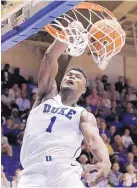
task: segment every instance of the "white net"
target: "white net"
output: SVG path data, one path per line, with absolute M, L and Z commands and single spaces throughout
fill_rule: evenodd
M 100 10 L 96 10 L 96 8 L 90 9 L 92 8 L 81 10 L 83 9 L 77 9 L 75 8 L 59 17 L 52 23 L 50 25 L 56 29 L 54 34 L 47 29 L 49 33 L 62 42 L 66 43 L 68 46 L 66 51 L 68 55 L 75 56 L 80 56 L 84 51 L 87 46 L 88 46 L 91 54 L 94 60 L 98 65 L 98 66 L 101 70 L 105 69 L 109 62 L 112 57 L 116 54 L 121 51 L 121 49 L 125 43 L 125 33 L 116 19 L 111 13 L 111 12 L 104 8 L 99 6 Z

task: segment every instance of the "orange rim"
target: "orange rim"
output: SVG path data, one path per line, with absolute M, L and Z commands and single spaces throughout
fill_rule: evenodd
M 81 3 L 77 5 L 73 8 L 74 10 L 77 9 L 89 9 L 101 12 L 102 11 L 104 11 L 110 15 L 111 15 L 112 18 L 115 18 L 114 14 L 110 11 L 104 7 L 101 6 L 93 3 L 81 2 Z M 65 38 L 65 33 L 62 31 L 60 31 L 56 29 L 52 26 L 49 24 L 45 26 L 45 30 L 51 34 L 52 36 L 56 38 L 56 37 L 60 36 L 61 39 L 65 39 L 66 37 Z
M 60 31 L 56 29 L 52 26 L 49 24 L 46 26 L 45 25 L 45 29 L 48 33 L 53 34 L 51 35 L 55 37 L 55 38 L 59 36 L 60 36 L 61 39 L 65 39 L 66 37 L 65 38 L 65 33 L 62 31 Z

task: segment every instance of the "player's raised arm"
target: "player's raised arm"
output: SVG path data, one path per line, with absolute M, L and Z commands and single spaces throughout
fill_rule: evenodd
M 103 177 L 107 177 L 108 174 L 110 170 L 111 166 L 111 164 L 109 158 L 109 154 L 107 149 L 102 139 L 99 134 L 99 129 L 98 131 L 96 120 L 94 116 L 90 113 L 86 111 L 83 111 L 82 116 L 81 114 L 81 119 L 80 128 L 89 147 L 89 149 L 94 156 L 98 161 L 99 162 L 97 167 L 99 171 L 98 178 Z
M 45 96 L 50 91 L 55 78 L 58 71 L 58 65 L 57 61 L 60 56 L 65 50 L 67 46 L 66 44 L 59 42 L 61 41 L 55 40 L 50 46 L 45 53 L 43 59 L 41 63 L 40 69 L 38 77 L 38 95 L 41 99 L 42 98 L 44 94 Z

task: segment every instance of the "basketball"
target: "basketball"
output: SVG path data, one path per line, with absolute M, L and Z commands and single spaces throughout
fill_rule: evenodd
M 119 23 L 114 20 L 107 20 L 106 19 L 98 21 L 94 24 L 93 24 L 89 31 L 89 40 L 92 44 L 91 49 L 99 55 L 99 57 L 105 54 L 107 56 L 111 55 L 112 53 L 114 54 L 119 52 L 123 46 L 123 44 L 125 41 L 125 33 Z

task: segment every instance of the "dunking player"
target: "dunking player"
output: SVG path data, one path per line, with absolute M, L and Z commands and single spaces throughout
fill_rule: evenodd
M 96 123 L 95 117 L 83 108 L 76 105 L 77 102 L 80 97 L 86 90 L 87 78 L 83 71 L 79 69 L 70 69 L 65 75 L 61 83 L 59 95 L 57 93 L 57 89 L 55 79 L 58 69 L 58 65 L 57 60 L 67 47 L 66 45 L 56 40 L 47 50 L 42 61 L 38 78 L 38 96 L 33 108 L 28 118 L 21 152 L 21 163 L 24 168 L 20 176 L 18 187 L 22 188 L 31 187 L 79 187 L 84 187 L 80 179 L 81 171 L 82 170 L 80 164 L 74 160 L 79 156 L 81 143 L 84 138 L 88 144 L 90 150 L 99 163 L 97 164 L 98 173 L 96 180 L 107 176 L 111 166 L 108 152 L 100 136 Z

